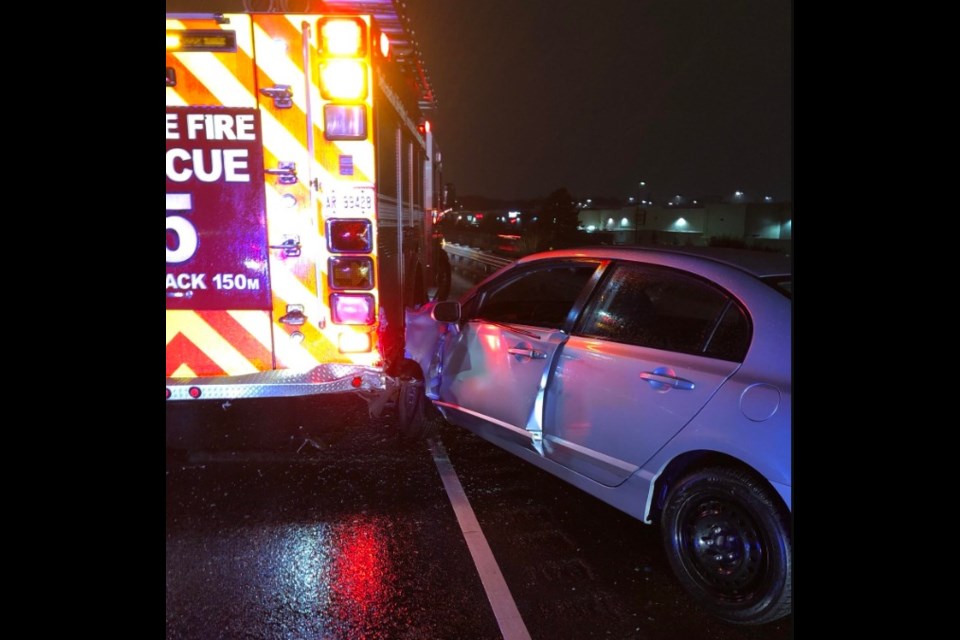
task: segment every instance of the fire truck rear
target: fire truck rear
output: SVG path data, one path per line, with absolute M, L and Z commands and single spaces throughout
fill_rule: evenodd
M 166 25 L 166 396 L 168 401 L 222 400 L 359 392 L 380 409 L 417 372 L 404 358 L 403 309 L 449 292 L 449 266 L 432 229 L 439 203 L 440 159 L 428 118 L 436 103 L 423 65 L 397 2 L 322 2 L 317 13 L 167 14 Z

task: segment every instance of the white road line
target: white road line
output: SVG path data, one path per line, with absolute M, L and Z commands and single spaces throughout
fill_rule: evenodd
M 530 636 L 472 509 L 457 475 L 441 442 L 437 439 L 430 439 L 430 450 L 453 508 L 497 621 L 504 640 L 530 640 Z

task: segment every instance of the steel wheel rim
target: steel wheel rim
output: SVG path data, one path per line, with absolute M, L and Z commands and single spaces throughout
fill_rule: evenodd
M 679 514 L 676 538 L 680 559 L 689 575 L 694 578 L 698 585 L 713 598 L 728 604 L 749 605 L 765 597 L 772 579 L 771 570 L 770 541 L 755 517 L 739 503 L 722 494 L 710 494 L 687 502 Z

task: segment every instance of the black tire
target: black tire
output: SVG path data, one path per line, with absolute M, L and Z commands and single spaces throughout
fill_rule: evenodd
M 436 277 L 435 279 L 437 287 L 435 295 L 433 299 L 436 301 L 444 301 L 449 297 L 452 286 L 452 272 L 449 260 L 445 251 L 440 250 L 438 261 L 436 267 Z
M 423 270 L 419 262 L 418 262 L 409 274 L 414 274 L 408 288 L 408 296 L 404 304 L 408 307 L 416 308 L 428 302 L 428 297 L 424 281 Z
M 733 468 L 715 467 L 691 473 L 674 484 L 670 489 L 660 523 L 665 548 L 673 570 L 687 591 L 706 608 L 725 621 L 740 624 L 759 624 L 771 622 L 789 614 L 792 602 L 792 544 L 788 518 L 776 493 L 753 474 Z
M 400 384 L 397 402 L 397 425 L 400 438 L 408 440 L 418 440 L 428 438 L 437 434 L 442 418 L 432 403 L 425 395 L 422 371 L 417 363 L 408 360 L 403 363 L 399 377 Z

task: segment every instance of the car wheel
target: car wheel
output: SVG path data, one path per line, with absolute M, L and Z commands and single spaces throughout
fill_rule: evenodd
M 404 362 L 399 377 L 399 388 L 397 406 L 398 433 L 402 438 L 411 440 L 431 437 L 437 433 L 442 418 L 432 403 L 425 395 L 422 371 L 415 362 L 409 360 Z
M 792 546 L 788 520 L 775 492 L 752 474 L 736 469 L 718 467 L 701 470 L 684 477 L 671 488 L 661 519 L 662 536 L 672 568 L 687 591 L 716 615 L 730 622 L 741 624 L 759 624 L 773 621 L 790 613 L 792 598 Z

